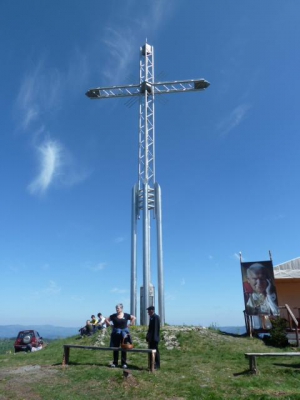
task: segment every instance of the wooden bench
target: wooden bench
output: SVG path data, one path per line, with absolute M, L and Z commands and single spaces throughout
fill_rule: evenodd
M 277 352 L 275 353 L 245 353 L 245 357 L 249 359 L 249 368 L 251 372 L 256 374 L 258 372 L 257 368 L 256 357 L 291 357 L 300 356 L 300 352 Z
M 156 350 L 154 349 L 125 349 L 118 347 L 97 347 L 93 346 L 73 345 L 63 345 L 64 349 L 63 358 L 62 364 L 63 366 L 68 365 L 70 356 L 70 348 L 81 349 L 89 350 L 110 351 L 124 351 L 126 352 L 145 353 L 151 356 L 148 359 L 148 366 L 151 372 L 154 372 L 155 360 Z

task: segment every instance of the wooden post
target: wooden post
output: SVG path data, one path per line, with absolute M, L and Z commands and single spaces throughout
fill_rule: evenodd
M 288 316 L 291 332 L 293 328 L 292 324 L 292 320 L 294 322 L 295 326 L 295 330 L 297 345 L 297 347 L 299 347 L 299 343 L 298 326 L 298 320 L 296 318 L 288 305 L 289 304 L 285 304 L 286 309 L 288 313 Z
M 296 325 L 296 337 L 297 347 L 299 347 L 300 346 L 299 341 L 299 333 L 298 328 L 299 330 L 299 324 L 300 320 L 298 317 L 297 319 L 298 325 Z M 295 308 L 298 310 L 298 315 L 300 318 L 300 309 L 299 307 Z
M 248 314 L 249 323 L 249 325 L 250 335 L 249 335 L 252 339 L 253 335 L 253 327 L 252 320 L 252 316 L 250 316 Z
M 250 371 L 256 374 L 257 373 L 257 369 L 256 358 L 255 356 L 250 356 L 249 359 L 249 363 Z
M 296 335 L 296 339 L 297 347 L 299 347 L 299 339 L 298 326 L 296 326 L 296 330 L 295 331 Z
M 64 349 L 63 362 L 62 364 L 63 366 L 68 365 L 69 361 L 70 348 L 69 347 L 64 345 Z

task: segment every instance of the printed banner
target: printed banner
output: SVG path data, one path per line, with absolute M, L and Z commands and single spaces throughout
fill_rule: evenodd
M 272 261 L 261 261 L 257 262 L 241 262 L 241 267 L 242 275 L 245 306 L 246 313 L 249 315 L 279 315 L 278 303 Z

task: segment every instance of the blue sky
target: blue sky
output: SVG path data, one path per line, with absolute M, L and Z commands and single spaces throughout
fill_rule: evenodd
M 28 323 L 79 326 L 93 313 L 112 314 L 116 303 L 122 302 L 129 311 L 130 285 L 130 251 L 131 189 L 137 181 L 138 105 L 127 106 L 125 99 L 90 101 L 84 94 L 91 87 L 139 83 L 139 48 L 147 41 L 154 46 L 156 81 L 204 78 L 212 84 L 205 92 L 162 96 L 156 100 L 156 179 L 162 189 L 166 316 L 166 322 L 171 324 L 242 325 L 244 308 L 239 255 L 240 250 L 245 261 L 267 260 L 271 251 L 275 265 L 299 256 L 299 136 L 300 4 L 298 0 L 253 2 L 218 0 L 177 0 L 43 1 L 3 0 L 0 6 L 1 91 L 0 96 L 1 145 L 0 170 L 1 191 L 0 204 L 0 237 L 1 301 L 0 324 Z M 156 287 L 155 248 L 153 250 L 152 280 Z M 142 266 L 139 262 L 138 287 L 142 282 Z

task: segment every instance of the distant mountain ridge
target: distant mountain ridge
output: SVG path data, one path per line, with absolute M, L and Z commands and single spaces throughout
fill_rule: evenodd
M 247 331 L 245 326 L 227 326 L 225 327 L 219 327 L 218 329 L 222 332 L 230 334 L 240 335 L 244 335 Z
M 61 327 L 50 325 L 36 325 L 0 325 L 0 338 L 16 338 L 18 332 L 22 330 L 33 329 L 39 332 L 40 335 L 46 339 L 58 339 L 73 336 L 79 334 L 79 327 Z M 218 327 L 219 330 L 230 334 L 242 335 L 246 333 L 246 329 L 245 326 L 229 326 L 225 327 Z
M 79 334 L 78 331 L 79 328 L 67 327 L 61 327 L 50 325 L 37 325 L 31 324 L 33 325 L 0 325 L 0 338 L 16 338 L 19 331 L 23 330 L 32 329 L 38 331 L 40 335 L 46 339 L 57 339 L 72 336 Z

